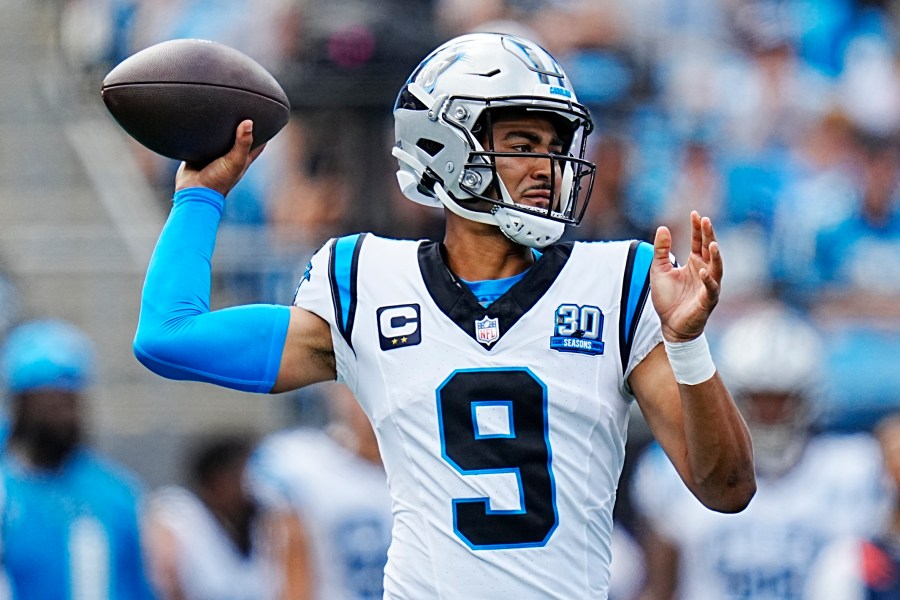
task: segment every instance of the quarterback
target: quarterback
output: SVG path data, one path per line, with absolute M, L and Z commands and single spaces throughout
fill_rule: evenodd
M 458 37 L 437 48 L 417 67 L 399 93 L 394 110 L 398 184 L 409 200 L 445 209 L 446 225 L 443 243 L 386 239 L 363 233 L 331 240 L 311 259 L 291 306 L 252 305 L 209 311 L 210 260 L 225 196 L 254 160 L 251 122 L 240 123 L 232 151 L 200 170 L 183 164 L 176 176 L 175 203 L 148 268 L 134 348 L 137 358 L 157 374 L 258 392 L 282 392 L 326 380 L 343 381 L 351 388 L 375 429 L 390 488 L 394 524 L 384 579 L 385 599 L 607 598 L 613 506 L 622 465 L 629 408 L 635 399 L 687 488 L 710 510 L 735 513 L 748 505 L 756 489 L 749 433 L 712 360 L 702 331 L 719 297 L 723 263 L 711 221 L 692 212 L 691 253 L 680 267 L 670 259 L 671 234 L 660 226 L 653 246 L 640 242 L 557 243 L 566 225 L 580 222 L 596 169 L 584 156 L 592 121 L 558 62 L 541 47 L 517 36 L 483 33 Z

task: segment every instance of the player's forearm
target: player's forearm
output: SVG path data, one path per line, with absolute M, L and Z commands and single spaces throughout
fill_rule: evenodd
M 686 451 L 691 474 L 693 491 L 708 508 L 723 512 L 736 512 L 744 509 L 755 493 L 756 487 L 752 456 L 752 445 L 748 429 L 717 372 L 708 381 L 695 385 L 678 384 L 682 402 Z
M 209 305 L 212 254 L 223 203 L 222 195 L 203 187 L 177 191 L 171 214 L 161 234 L 149 266 L 142 294 L 140 318 L 134 341 L 134 352 L 139 361 L 152 371 L 167 378 L 208 382 L 244 391 L 269 392 L 276 379 L 289 319 L 289 309 L 283 306 L 259 305 L 236 307 L 210 312 Z

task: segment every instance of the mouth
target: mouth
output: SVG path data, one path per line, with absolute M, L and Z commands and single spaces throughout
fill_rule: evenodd
M 545 211 L 549 210 L 551 205 L 550 190 L 531 190 L 524 194 L 521 203 L 529 208 L 533 208 Z

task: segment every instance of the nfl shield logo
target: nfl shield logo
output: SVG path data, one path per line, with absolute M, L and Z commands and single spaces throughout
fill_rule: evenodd
M 476 339 L 479 342 L 486 345 L 490 345 L 499 339 L 499 318 L 489 318 L 488 316 L 484 316 L 484 318 L 475 322 Z

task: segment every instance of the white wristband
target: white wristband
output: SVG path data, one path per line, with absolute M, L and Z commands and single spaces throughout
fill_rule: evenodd
M 707 381 L 715 374 L 716 368 L 712 360 L 705 334 L 701 335 L 694 339 L 686 342 L 671 342 L 664 340 L 664 346 L 676 379 L 679 384 L 694 385 Z

